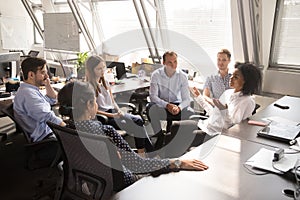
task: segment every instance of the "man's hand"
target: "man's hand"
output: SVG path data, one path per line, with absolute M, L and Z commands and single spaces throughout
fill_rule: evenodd
M 180 109 L 177 105 L 169 103 L 168 105 L 167 103 L 167 109 L 171 114 L 175 115 L 179 114 L 180 110 Z
M 44 85 L 46 86 L 50 86 L 51 84 L 49 83 L 51 83 L 49 78 L 46 78 L 44 81 Z
M 46 95 L 51 98 L 56 99 L 57 97 L 57 93 L 53 88 L 50 83 L 50 79 L 48 78 L 47 77 L 44 81 L 45 86 L 44 84 L 46 91 Z

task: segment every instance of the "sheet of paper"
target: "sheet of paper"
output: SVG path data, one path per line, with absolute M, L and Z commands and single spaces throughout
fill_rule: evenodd
M 281 173 L 286 172 L 294 167 L 295 163 L 297 162 L 298 156 L 297 154 L 285 154 L 283 158 L 282 159 L 278 161 L 273 163 L 274 153 L 276 151 L 263 148 L 261 148 L 257 153 L 247 160 L 245 164 L 261 169 L 262 169 L 273 172 L 283 174 Z
M 263 120 L 267 120 L 276 122 L 286 125 L 296 126 L 300 123 L 290 120 L 277 116 L 270 116 L 272 117 L 263 118 Z

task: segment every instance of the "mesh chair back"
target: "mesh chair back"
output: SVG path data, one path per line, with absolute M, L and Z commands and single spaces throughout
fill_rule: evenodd
M 16 130 L 19 132 L 22 132 L 27 142 L 27 143 L 31 143 L 32 142 L 29 136 L 23 128 L 19 125 L 14 116 L 13 103 L 10 104 L 6 107 L 2 109 L 2 112 L 6 115 L 14 122 L 16 126 Z
M 72 199 L 109 199 L 114 191 L 118 191 L 124 188 L 124 178 L 122 170 L 122 166 L 115 147 L 107 136 L 94 135 L 74 130 L 66 127 L 62 127 L 58 125 L 48 122 L 48 124 L 51 128 L 56 136 L 61 146 L 63 152 L 64 170 L 64 182 L 62 192 L 62 198 L 69 197 Z
M 59 151 L 57 142 L 56 138 L 51 138 L 45 139 L 41 141 L 36 142 L 32 142 L 31 138 L 30 138 L 28 133 L 20 126 L 14 116 L 13 103 L 11 103 L 6 107 L 2 109 L 2 112 L 6 115 L 15 123 L 16 127 L 16 132 L 22 132 L 25 139 L 27 143 L 25 145 L 27 153 L 26 163 L 26 167 L 29 169 L 36 169 L 49 166 L 51 167 L 55 167 L 58 162 L 60 158 L 60 151 Z

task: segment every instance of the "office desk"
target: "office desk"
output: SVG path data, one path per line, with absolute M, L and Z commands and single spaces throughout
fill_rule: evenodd
M 246 140 L 262 144 L 271 146 L 272 147 L 288 148 L 289 146 L 288 144 L 283 142 L 266 138 L 258 136 L 257 137 L 257 133 L 264 127 L 252 125 L 249 125 L 247 120 L 245 120 L 240 123 L 235 125 L 229 129 L 222 132 L 222 134 L 229 136 L 235 137 L 244 140 Z
M 183 199 L 194 200 L 204 199 L 211 200 L 231 200 L 238 199 L 247 200 L 264 199 L 281 200 L 290 199 L 282 194 L 282 189 L 289 188 L 294 188 L 293 183 L 276 174 L 269 174 L 261 176 L 249 174 L 247 170 L 243 167 L 243 163 L 249 159 L 253 155 L 262 147 L 273 149 L 264 145 L 223 135 L 221 135 L 216 138 L 203 144 L 182 157 L 187 158 L 197 158 L 203 160 L 210 168 L 205 171 L 182 171 L 175 173 L 166 174 L 156 178 L 148 177 L 142 179 L 113 196 L 113 200 L 158 200 L 162 199 L 183 200 Z
M 119 93 L 124 92 L 133 91 L 140 88 L 148 88 L 150 85 L 150 78 L 146 78 L 146 81 L 138 79 L 139 78 L 130 78 L 126 79 L 123 79 L 121 84 L 119 84 L 111 85 L 112 94 L 113 93 Z
M 268 117 L 276 116 L 291 120 L 296 122 L 300 122 L 300 98 L 287 96 L 284 96 L 257 113 L 251 117 L 251 119 L 260 121 L 262 119 Z M 257 132 L 264 127 L 259 126 L 249 125 L 247 120 L 245 120 L 240 123 L 235 125 L 229 129 L 223 131 L 223 134 L 230 136 L 236 137 L 241 139 L 259 143 L 275 147 L 287 148 L 289 145 L 280 141 L 270 139 L 262 137 L 257 136 Z M 287 105 L 291 108 L 285 110 L 274 106 L 275 102 L 281 105 Z
M 297 122 L 300 122 L 300 98 L 287 96 L 284 96 L 257 113 L 250 118 L 256 120 L 260 120 L 267 117 L 278 116 L 290 120 Z M 247 120 L 245 120 L 240 123 L 235 125 L 229 129 L 224 131 L 224 134 L 242 139 L 251 141 L 275 147 L 287 148 L 289 145 L 280 141 L 269 139 L 257 136 L 257 132 L 263 128 L 260 126 L 248 125 Z M 281 105 L 287 105 L 291 108 L 285 110 L 274 106 L 274 103 L 277 103 Z
M 284 96 L 262 110 L 257 113 L 253 116 L 252 115 L 251 119 L 258 120 L 266 117 L 277 116 L 293 121 L 298 122 L 300 123 L 300 98 L 298 97 Z M 274 106 L 275 103 L 282 105 L 286 105 L 289 106 L 289 109 L 282 109 Z

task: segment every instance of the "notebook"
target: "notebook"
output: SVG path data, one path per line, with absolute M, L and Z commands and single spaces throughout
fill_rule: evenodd
M 259 136 L 268 138 L 285 142 L 289 143 L 292 139 L 293 140 L 300 135 L 300 127 L 299 125 L 289 124 L 281 122 L 276 121 L 272 121 L 269 125 L 260 130 L 257 134 Z

